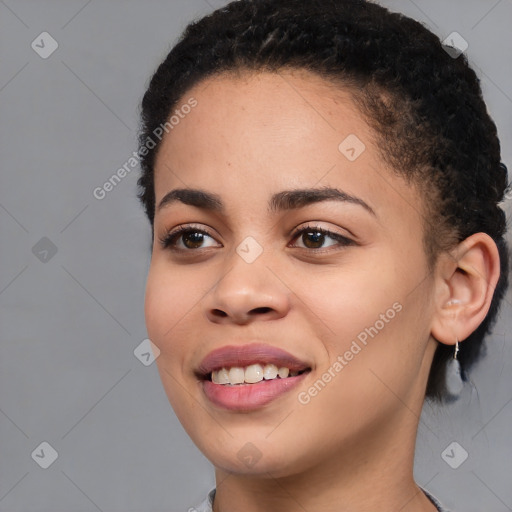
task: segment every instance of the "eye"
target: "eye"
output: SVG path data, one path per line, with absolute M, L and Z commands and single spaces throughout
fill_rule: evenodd
M 180 251 L 187 251 L 217 246 L 219 245 L 212 236 L 207 231 L 189 226 L 180 226 L 180 227 L 170 232 L 166 233 L 161 237 L 159 239 L 161 245 L 164 249 L 168 249 Z
M 336 245 L 343 246 L 354 245 L 354 241 L 344 236 L 317 226 L 307 226 L 298 230 L 294 233 L 293 240 L 297 240 L 301 242 L 301 244 L 292 246 L 306 249 L 322 249 Z

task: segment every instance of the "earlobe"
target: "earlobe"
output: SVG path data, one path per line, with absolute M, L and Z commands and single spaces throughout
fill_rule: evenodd
M 457 340 L 462 341 L 475 331 L 488 313 L 492 299 L 500 275 L 500 262 L 498 250 L 495 242 L 490 236 L 484 233 L 476 233 L 464 240 L 452 251 L 443 255 L 439 260 L 435 278 L 436 282 L 435 311 L 433 316 L 431 332 L 433 337 L 442 343 L 454 345 Z

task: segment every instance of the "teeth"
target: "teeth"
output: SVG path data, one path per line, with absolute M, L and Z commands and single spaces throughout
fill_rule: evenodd
M 231 367 L 229 371 L 229 382 L 232 384 L 240 384 L 244 382 L 245 373 L 243 368 L 239 367 Z
M 278 369 L 276 365 L 272 364 L 266 364 L 263 370 L 263 376 L 265 380 L 269 380 L 274 379 L 277 377 L 278 373 Z
M 263 366 L 260 364 L 253 364 L 244 368 L 240 367 L 223 368 L 219 370 L 212 371 L 211 377 L 212 383 L 227 385 L 233 385 L 247 383 L 251 384 L 260 382 L 263 380 L 272 380 L 278 378 L 284 379 L 284 378 L 297 376 L 299 371 L 291 371 L 285 367 L 278 368 L 275 364 L 267 364 Z
M 284 378 L 288 377 L 289 373 L 289 369 L 285 367 L 280 367 L 278 371 L 278 374 L 280 378 Z
M 255 383 L 259 382 L 263 380 L 263 367 L 259 364 L 255 364 L 248 366 L 245 370 L 245 377 L 244 379 L 246 383 Z
M 230 381 L 229 376 L 227 369 L 223 368 L 220 370 L 212 373 L 212 379 L 215 383 L 222 384 L 229 384 Z

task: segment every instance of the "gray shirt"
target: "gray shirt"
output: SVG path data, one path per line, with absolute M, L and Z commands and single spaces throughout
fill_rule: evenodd
M 213 512 L 213 502 L 215 495 L 215 489 L 213 489 L 208 495 L 205 500 L 195 507 L 189 509 L 188 512 Z M 438 500 L 427 491 L 422 488 L 422 490 L 430 501 L 434 504 L 439 512 L 451 512 L 442 506 Z

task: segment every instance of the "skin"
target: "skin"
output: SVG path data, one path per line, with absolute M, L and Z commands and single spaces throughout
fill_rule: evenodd
M 432 511 L 436 510 L 412 479 L 415 441 L 429 370 L 438 341 L 449 344 L 467 337 L 485 317 L 499 273 L 497 249 L 488 235 L 478 233 L 439 258 L 433 270 L 428 265 L 423 243 L 425 213 L 421 195 L 384 165 L 375 136 L 354 105 L 348 91 L 336 90 L 314 75 L 299 70 L 212 76 L 188 91 L 180 103 L 193 96 L 199 104 L 164 137 L 155 165 L 155 195 L 157 204 L 171 189 L 194 188 L 218 195 L 226 207 L 222 214 L 176 201 L 155 212 L 154 243 L 146 290 L 145 312 L 148 335 L 161 352 L 156 362 L 168 399 L 189 436 L 215 466 L 217 486 L 214 511 L 314 510 L 335 511 Z M 278 347 L 309 363 L 312 369 L 300 385 L 262 408 L 244 413 L 222 409 L 208 400 L 194 371 L 208 352 L 228 344 L 243 345 L 254 340 Z M 269 212 L 269 197 L 283 190 L 334 187 L 361 199 L 373 209 L 375 216 L 358 204 L 331 200 L 283 211 Z M 344 354 L 362 331 L 371 326 L 396 302 L 402 308 L 307 405 L 299 402 L 298 394 L 306 391 Z M 181 251 L 162 248 L 159 238 L 182 224 L 208 232 L 201 249 L 187 249 L 182 238 L 176 240 Z M 310 236 L 292 234 L 309 223 L 352 240 L 346 246 L 327 236 L 318 250 Z M 337 146 L 350 134 L 355 134 L 367 147 L 355 161 L 349 161 Z M 264 251 L 253 263 L 247 263 L 235 250 L 248 235 L 254 238 Z M 261 458 L 249 466 L 236 455 L 250 441 Z

